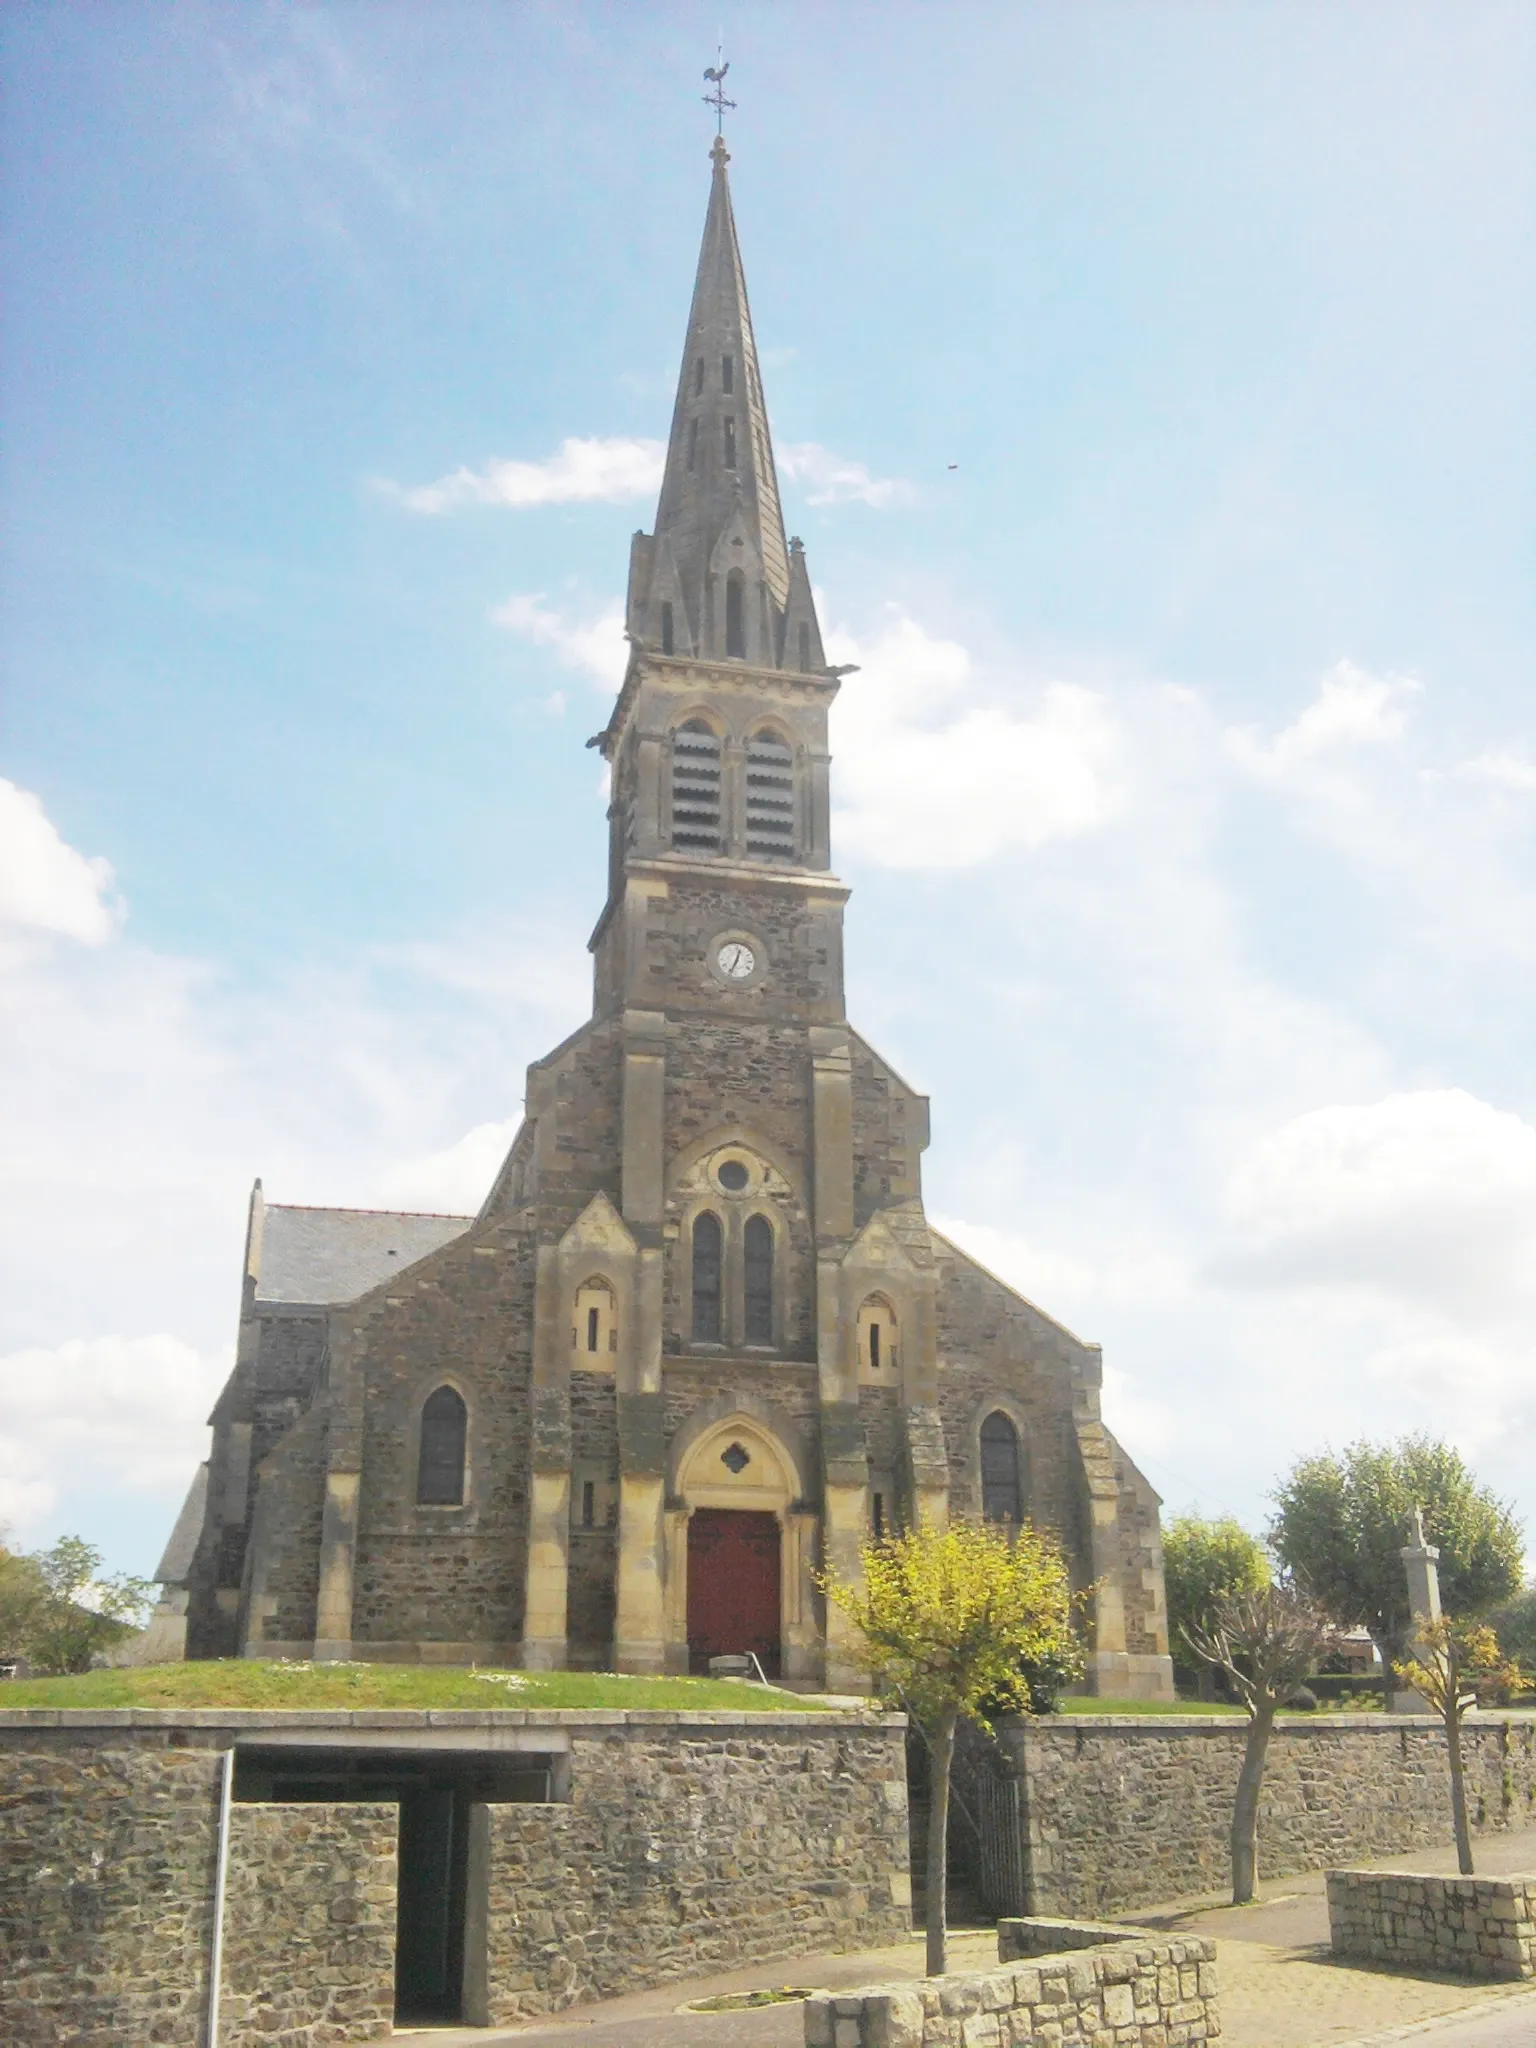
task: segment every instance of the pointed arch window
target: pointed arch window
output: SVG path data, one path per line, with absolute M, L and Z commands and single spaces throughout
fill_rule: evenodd
M 728 658 L 746 658 L 745 622 L 745 578 L 742 571 L 734 569 L 728 573 L 726 584 L 726 654 Z
M 736 425 L 734 417 L 728 416 L 723 420 L 723 455 L 725 469 L 735 469 L 737 465 L 736 442 Z
M 721 745 L 718 737 L 703 719 L 690 719 L 677 729 L 672 740 L 672 845 L 679 850 L 713 854 L 721 851 Z
M 468 1413 L 463 1399 L 453 1387 L 445 1385 L 437 1388 L 422 1405 L 416 1498 L 423 1505 L 462 1505 L 464 1497 L 464 1476 Z
M 1019 1524 L 1021 1520 L 1021 1497 L 1018 1435 L 1010 1417 L 995 1410 L 982 1423 L 980 1437 L 983 1518 L 988 1521 Z
M 747 856 L 751 859 L 793 861 L 795 854 L 794 756 L 791 746 L 777 734 L 762 731 L 749 737 L 745 762 L 746 791 L 745 815 Z
M 661 650 L 664 655 L 672 655 L 675 651 L 674 609 L 671 601 L 663 601 L 660 608 Z
M 765 1216 L 755 1215 L 747 1219 L 743 1230 L 744 1340 L 753 1345 L 771 1345 L 773 1341 L 774 1247 L 773 1226 Z
M 696 1342 L 720 1342 L 722 1334 L 722 1291 L 723 1235 L 719 1217 L 705 1211 L 696 1218 L 692 1233 L 692 1337 Z

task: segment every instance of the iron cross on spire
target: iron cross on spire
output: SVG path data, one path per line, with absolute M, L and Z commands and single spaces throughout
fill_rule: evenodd
M 723 135 L 723 114 L 727 109 L 735 110 L 737 103 L 724 95 L 724 81 L 729 69 L 729 63 L 723 60 L 723 46 L 717 46 L 717 67 L 706 69 L 703 76 L 712 86 L 712 92 L 703 96 L 703 102 L 715 109 L 717 116 L 717 138 Z

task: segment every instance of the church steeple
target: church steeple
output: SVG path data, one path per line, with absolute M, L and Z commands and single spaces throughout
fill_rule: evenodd
M 759 366 L 727 175 L 728 152 L 718 136 L 712 150 L 713 175 L 654 533 L 636 533 L 632 551 L 627 624 L 632 641 L 657 654 L 745 661 L 756 667 L 820 671 L 824 659 L 804 564 L 787 547 Z

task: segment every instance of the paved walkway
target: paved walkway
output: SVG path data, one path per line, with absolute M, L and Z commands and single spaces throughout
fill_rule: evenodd
M 1276 1880 L 1253 1907 L 1233 1908 L 1210 1896 L 1180 1900 L 1122 1917 L 1138 1925 L 1212 1935 L 1217 1943 L 1224 2048 L 1490 2048 L 1536 2048 L 1536 1995 L 1520 1987 L 1365 1970 L 1336 1963 L 1329 1953 L 1325 1882 L 1320 1871 Z M 804 1957 L 706 1978 L 692 1979 L 504 2030 L 436 2028 L 397 2035 L 424 2048 L 492 2048 L 503 2042 L 525 2048 L 800 2048 L 804 2035 L 799 2001 L 723 2014 L 689 2014 L 679 2008 L 699 1999 L 758 1988 L 835 1989 L 922 1975 L 923 1945 L 920 1936 L 884 1951 Z M 1536 1869 L 1536 1829 L 1515 1835 L 1482 1837 L 1475 1846 L 1480 1876 Z M 995 1966 L 995 1933 L 990 1927 L 951 1934 L 950 1968 L 960 1972 Z M 1382 1859 L 1382 1867 L 1455 1873 L 1454 1850 Z

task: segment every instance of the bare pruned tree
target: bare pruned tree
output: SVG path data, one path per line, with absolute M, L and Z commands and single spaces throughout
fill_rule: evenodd
M 1247 1708 L 1249 1720 L 1230 1833 L 1233 1905 L 1250 1903 L 1257 1883 L 1258 1810 L 1270 1736 L 1278 1710 L 1316 1666 L 1338 1635 L 1334 1624 L 1309 1595 L 1293 1581 L 1283 1581 L 1259 1590 L 1220 1595 L 1207 1625 L 1186 1624 L 1184 1635 L 1199 1658 L 1225 1673 Z

